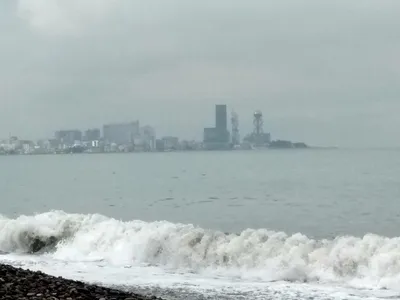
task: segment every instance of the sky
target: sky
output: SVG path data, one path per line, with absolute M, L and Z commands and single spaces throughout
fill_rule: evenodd
M 0 5 L 0 137 L 7 137 L 11 134 L 24 138 L 50 138 L 55 130 L 72 128 L 85 129 L 112 122 L 140 120 L 141 124 L 155 126 L 158 136 L 173 135 L 189 139 L 202 139 L 203 128 L 214 126 L 214 104 L 226 104 L 239 115 L 241 137 L 252 130 L 252 115 L 255 110 L 262 110 L 264 117 L 264 130 L 271 132 L 273 139 L 286 139 L 305 142 L 312 145 L 349 147 L 400 146 L 400 0 L 348 0 L 344 1 L 296 0 L 269 1 L 213 0 L 192 1 L 182 0 L 1 0 Z

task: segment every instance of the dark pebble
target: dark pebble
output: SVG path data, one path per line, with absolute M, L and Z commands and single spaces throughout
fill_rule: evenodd
M 75 281 L 47 275 L 41 272 L 36 272 L 13 267 L 12 266 L 0 264 L 0 299 L 55 299 L 64 299 L 68 300 L 79 299 L 126 300 L 163 300 L 154 296 L 150 297 L 132 293 L 125 292 L 109 288 L 87 284 L 83 282 Z

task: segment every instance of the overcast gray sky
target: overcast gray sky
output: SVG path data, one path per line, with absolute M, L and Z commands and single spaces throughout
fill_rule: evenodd
M 0 8 L 0 137 L 7 137 L 10 132 L 21 137 L 38 138 L 52 135 L 53 129 L 99 127 L 104 123 L 139 119 L 143 125 L 150 124 L 156 128 L 158 135 L 177 135 L 184 138 L 202 138 L 202 127 L 214 125 L 214 103 L 225 103 L 239 114 L 242 136 L 252 128 L 252 111 L 259 109 L 264 113 L 265 129 L 271 131 L 273 138 L 301 140 L 314 145 L 365 146 L 400 146 L 400 0 L 329 1 L 311 0 L 307 1 L 205 0 L 200 1 L 154 0 L 139 1 L 127 0 L 1 0 Z

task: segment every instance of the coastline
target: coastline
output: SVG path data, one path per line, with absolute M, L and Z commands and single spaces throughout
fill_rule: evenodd
M 116 155 L 149 154 L 175 153 L 195 153 L 230 152 L 245 152 L 266 151 L 293 150 L 336 150 L 340 148 L 336 147 L 318 147 L 308 146 L 306 147 L 265 147 L 250 149 L 252 148 L 232 149 L 223 149 L 207 150 L 203 149 L 189 150 L 158 151 L 141 151 L 119 152 L 91 152 L 83 151 L 85 152 L 65 153 L 56 153 L 52 152 L 42 153 L 4 153 L 0 152 L 0 157 L 2 156 L 6 157 L 13 156 L 60 156 L 83 155 Z
M 19 299 L 41 299 L 62 300 L 85 299 L 120 300 L 163 300 L 154 296 L 147 296 L 118 290 L 97 285 L 89 284 L 79 281 L 71 280 L 60 277 L 51 276 L 39 271 L 33 271 L 14 267 L 6 264 L 0 263 L 0 299 L 8 300 Z

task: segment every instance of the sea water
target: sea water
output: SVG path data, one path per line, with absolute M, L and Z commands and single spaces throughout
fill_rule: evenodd
M 169 299 L 369 299 L 400 297 L 400 150 L 316 150 L 293 150 L 164 153 L 90 154 L 0 157 L 0 214 L 0 262 L 74 279 L 153 294 Z M 28 254 L 33 239 L 38 238 L 44 241 L 54 236 L 58 242 L 35 254 Z

